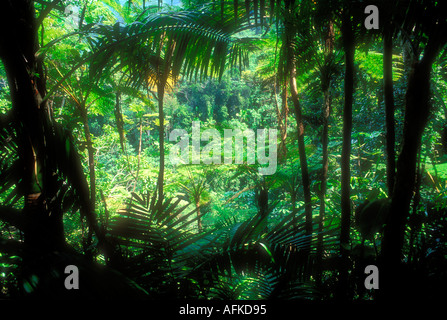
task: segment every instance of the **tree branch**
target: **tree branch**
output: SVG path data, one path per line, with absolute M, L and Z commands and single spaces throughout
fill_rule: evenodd
M 50 3 L 46 2 L 38 2 L 42 4 L 42 5 L 45 4 L 46 5 L 45 9 L 41 12 L 39 16 L 36 20 L 36 25 L 39 26 L 50 12 L 51 12 L 51 10 L 57 7 L 58 3 L 62 2 L 60 1 L 62 0 L 55 0 Z M 62 11 L 64 11 L 63 7 L 58 7 L 58 9 L 62 9 Z
M 241 190 L 228 199 L 226 200 L 225 205 L 236 198 L 243 193 L 250 190 L 255 188 L 257 186 L 255 185 L 253 186 L 247 187 Z

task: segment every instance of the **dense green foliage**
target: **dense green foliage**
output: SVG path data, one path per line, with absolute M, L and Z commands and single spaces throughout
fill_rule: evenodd
M 388 183 L 386 102 L 384 96 L 384 21 L 380 30 L 366 30 L 363 25 L 364 13 L 361 3 L 348 9 L 350 1 L 279 1 L 276 6 L 264 1 L 215 1 L 202 5 L 200 1 L 184 1 L 181 7 L 176 3 L 106 0 L 96 1 L 68 0 L 60 1 L 35 1 L 37 55 L 44 67 L 35 77 L 46 83 L 47 93 L 39 95 L 39 105 L 45 105 L 53 129 L 44 132 L 49 161 L 36 162 L 33 178 L 25 180 L 22 129 L 17 121 L 4 41 L 0 53 L 0 157 L 0 298 L 13 298 L 73 294 L 62 290 L 64 262 L 88 269 L 92 283 L 87 298 L 120 291 L 122 286 L 142 298 L 295 299 L 332 300 L 340 297 L 342 256 L 348 259 L 348 281 L 343 294 L 350 300 L 377 299 L 377 290 L 364 288 L 366 264 L 381 265 L 382 235 L 390 210 L 392 195 Z M 430 113 L 419 145 L 409 208 L 403 224 L 402 275 L 412 279 L 408 296 L 435 297 L 447 279 L 447 127 L 447 59 L 444 40 L 430 66 Z M 192 133 L 194 121 L 199 122 L 201 132 L 212 129 L 224 137 L 225 130 L 277 129 L 278 163 L 273 175 L 259 175 L 260 162 L 237 164 L 173 163 L 169 161 L 178 140 L 168 139 L 175 128 Z M 406 21 L 399 6 L 441 10 L 434 1 L 392 1 L 393 11 L 392 83 L 396 162 L 405 144 L 406 100 L 414 66 L 431 46 L 432 34 L 421 15 L 410 10 Z M 342 221 L 342 149 L 345 144 L 346 58 L 343 17 L 349 10 L 354 31 L 354 75 L 349 169 L 349 245 L 340 240 Z M 39 194 L 50 212 L 61 209 L 66 252 L 45 243 L 33 243 L 43 251 L 31 264 L 26 245 L 27 231 L 40 227 L 23 220 L 31 194 Z M 299 121 L 303 121 L 306 171 L 303 171 Z M 365 202 L 384 201 L 386 208 L 366 210 Z M 296 63 L 297 98 L 289 83 Z M 45 178 L 44 166 L 52 166 L 54 157 L 53 181 Z M 310 189 L 311 203 L 306 203 L 306 187 Z M 333 29 L 332 40 L 327 40 L 328 27 Z M 213 156 L 224 159 L 224 148 Z M 382 13 L 386 1 L 376 1 Z M 437 17 L 444 30 L 447 19 Z M 325 102 L 331 112 L 325 119 Z M 305 207 L 310 204 L 311 222 Z

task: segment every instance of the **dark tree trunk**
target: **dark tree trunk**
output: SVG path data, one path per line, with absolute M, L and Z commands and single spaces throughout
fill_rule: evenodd
M 411 285 L 411 280 L 405 278 L 401 264 L 405 234 L 405 228 L 410 209 L 410 205 L 413 194 L 416 178 L 417 153 L 421 144 L 422 135 L 430 113 L 430 78 L 432 65 L 443 43 L 439 37 L 434 36 L 431 42 L 427 45 L 423 58 L 413 65 L 413 69 L 410 74 L 406 96 L 406 107 L 402 146 L 398 159 L 396 177 L 388 221 L 385 227 L 382 248 L 383 278 L 383 299 L 390 299 L 394 296 L 399 295 L 403 296 L 406 291 L 407 285 Z
M 260 187 L 258 197 L 258 206 L 260 215 L 262 218 L 266 218 L 268 214 L 268 187 L 264 184 Z
M 393 74 L 392 69 L 392 38 L 391 27 L 385 29 L 384 34 L 384 52 L 383 56 L 384 82 L 384 96 L 385 106 L 386 128 L 386 143 L 387 165 L 387 177 L 388 195 L 391 199 L 393 191 L 395 176 L 395 130 L 394 109 L 393 82 L 392 78 Z
M 305 149 L 304 134 L 304 126 L 302 118 L 302 112 L 300 102 L 298 95 L 296 80 L 296 69 L 293 65 L 290 69 L 290 86 L 292 99 L 294 106 L 295 118 L 297 123 L 298 137 L 298 146 L 302 180 L 303 189 L 305 206 L 305 211 L 306 223 L 305 227 L 306 231 L 306 234 L 310 236 L 312 233 L 312 217 L 311 194 L 310 182 L 308 170 L 307 158 Z
M 12 110 L 16 128 L 19 139 L 18 146 L 19 157 L 23 168 L 21 175 L 22 182 L 20 189 L 23 194 L 25 201 L 23 212 L 29 219 L 31 227 L 25 232 L 25 244 L 32 253 L 47 251 L 63 247 L 65 243 L 62 220 L 62 212 L 56 209 L 50 214 L 47 204 L 48 198 L 57 188 L 54 184 L 52 162 L 47 155 L 49 150 L 45 136 L 51 133 L 51 121 L 47 103 L 41 103 L 46 93 L 45 78 L 41 61 L 37 59 L 35 54 L 38 48 L 34 2 L 23 0 L 2 2 L 0 6 L 0 56 L 4 65 L 10 88 L 12 103 Z
M 281 162 L 286 158 L 287 154 L 287 145 L 286 145 L 288 118 L 288 110 L 289 112 L 287 101 L 287 83 L 284 83 L 284 87 L 281 94 L 282 100 L 281 110 L 277 101 L 276 83 L 274 86 L 274 97 L 276 109 L 277 114 L 278 126 L 280 133 L 280 140 L 281 138 L 280 144 L 278 148 L 278 160 Z
M 327 27 L 327 32 L 325 36 L 325 44 L 326 62 L 321 79 L 322 89 L 324 98 L 323 107 L 323 124 L 321 140 L 322 144 L 322 168 L 320 188 L 320 208 L 318 222 L 317 258 L 317 267 L 316 278 L 317 284 L 321 284 L 321 280 L 323 248 L 323 234 L 325 210 L 325 200 L 327 188 L 327 178 L 329 161 L 328 144 L 328 137 L 329 121 L 331 106 L 331 97 L 330 92 L 331 76 L 330 66 L 332 53 L 333 49 L 334 35 L 333 23 L 330 20 Z
M 93 142 L 91 137 L 90 128 L 88 122 L 88 117 L 87 108 L 83 100 L 79 106 L 79 107 L 83 124 L 84 132 L 86 143 L 88 155 L 89 181 L 90 179 L 90 210 L 95 211 L 96 205 L 96 183 L 95 164 L 95 160 Z M 90 259 L 92 257 L 91 246 L 93 233 L 93 229 L 88 227 L 88 233 L 86 241 L 84 244 L 84 250 Z
M 80 108 L 81 116 L 83 124 L 88 156 L 89 180 L 90 178 L 90 199 L 92 203 L 92 210 L 95 210 L 96 192 L 96 185 L 95 166 L 94 162 L 95 162 L 93 142 L 92 141 L 88 120 L 87 110 L 85 105 L 81 105 Z
M 264 181 L 260 187 L 258 193 L 257 197 L 258 207 L 260 217 L 262 220 L 262 229 L 263 233 L 268 231 L 267 226 L 267 219 L 269 211 L 268 198 L 269 191 L 268 187 Z
M 342 30 L 343 44 L 345 55 L 345 67 L 344 90 L 345 97 L 343 113 L 343 140 L 341 160 L 341 219 L 340 242 L 340 250 L 341 256 L 339 282 L 339 298 L 345 299 L 348 292 L 348 281 L 349 259 L 347 249 L 349 245 L 350 237 L 351 209 L 350 192 L 350 180 L 351 176 L 350 171 L 351 140 L 352 124 L 352 113 L 354 82 L 354 65 L 355 43 L 352 23 L 349 14 L 345 13 L 342 24 Z
M 297 124 L 298 138 L 298 146 L 302 180 L 305 206 L 305 219 L 306 217 L 305 227 L 306 235 L 311 236 L 313 231 L 312 224 L 312 216 L 311 193 L 310 184 L 304 138 L 304 126 L 302 116 L 302 111 L 296 81 L 296 59 L 294 51 L 294 42 L 296 30 L 293 27 L 292 21 L 285 21 L 286 44 L 287 58 L 287 67 L 289 71 L 288 77 L 292 101 L 294 107 L 295 119 Z M 286 1 L 286 9 L 289 11 L 288 16 L 295 16 L 292 12 L 294 8 L 294 1 Z M 310 251 L 310 243 L 306 250 Z

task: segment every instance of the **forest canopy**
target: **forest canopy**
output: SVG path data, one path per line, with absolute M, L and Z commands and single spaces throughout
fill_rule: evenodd
M 264 1 L 260 0 L 159 1 L 131 0 L 13 0 L 0 3 L 0 299 L 66 298 L 103 299 L 300 300 L 312 301 L 427 300 L 442 298 L 447 271 L 447 29 L 446 2 L 427 0 L 379 0 L 375 1 L 311 0 Z

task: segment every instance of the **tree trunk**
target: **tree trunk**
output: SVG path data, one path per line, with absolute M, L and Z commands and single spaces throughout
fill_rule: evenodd
M 299 156 L 301 171 L 305 205 L 305 209 L 306 225 L 305 223 L 306 235 L 312 235 L 312 217 L 311 194 L 310 181 L 309 177 L 306 153 L 305 149 L 304 134 L 304 126 L 302 118 L 302 112 L 300 102 L 298 95 L 296 80 L 296 70 L 295 65 L 294 58 L 290 58 L 292 59 L 292 65 L 290 68 L 290 86 L 292 99 L 294 106 L 295 118 L 297 123 L 298 137 L 298 142 Z M 290 52 L 289 54 L 294 54 Z
M 83 124 L 84 129 L 84 133 L 86 141 L 88 156 L 89 179 L 90 181 L 90 208 L 94 213 L 96 206 L 96 186 L 95 161 L 93 143 L 91 138 L 90 127 L 89 129 L 87 109 L 85 105 L 85 101 L 82 101 L 79 107 Z M 87 238 L 84 250 L 90 258 L 92 253 L 90 248 L 92 243 L 93 229 L 89 226 Z
M 351 205 L 350 196 L 350 166 L 351 144 L 352 118 L 353 93 L 354 89 L 354 65 L 355 43 L 352 23 L 350 19 L 350 14 L 344 13 L 342 24 L 343 45 L 345 54 L 345 67 L 344 90 L 345 96 L 343 114 L 343 140 L 341 160 L 341 220 L 340 243 L 341 262 L 339 280 L 339 298 L 346 299 L 348 291 L 348 274 L 349 264 L 348 249 L 350 238 Z
M 287 101 L 287 83 L 284 83 L 284 87 L 282 91 L 281 98 L 282 96 L 282 104 L 280 110 L 277 97 L 276 87 L 276 83 L 274 86 L 274 94 L 273 92 L 275 102 L 276 110 L 277 114 L 278 126 L 280 133 L 280 140 L 281 138 L 280 144 L 278 148 L 278 160 L 281 162 L 286 158 L 287 154 L 287 145 L 286 145 L 288 118 L 288 110 L 289 112 Z
M 29 221 L 30 226 L 25 232 L 25 246 L 31 256 L 38 257 L 49 252 L 66 249 L 64 233 L 62 204 L 58 198 L 68 186 L 60 184 L 60 178 L 65 179 L 75 191 L 81 214 L 85 215 L 102 242 L 102 235 L 98 232 L 96 220 L 89 200 L 87 183 L 84 179 L 82 167 L 69 135 L 65 136 L 63 128 L 53 121 L 47 100 L 41 99 L 47 94 L 46 87 L 46 78 L 41 58 L 36 54 L 38 50 L 37 29 L 35 14 L 34 2 L 29 0 L 3 1 L 0 5 L 0 57 L 4 65 L 10 88 L 12 104 L 12 113 L 18 138 L 18 153 L 22 168 L 19 178 L 22 182 L 17 186 L 24 198 L 23 214 Z
M 324 72 L 321 76 L 322 89 L 324 98 L 323 107 L 323 124 L 321 142 L 322 140 L 322 168 L 320 190 L 320 205 L 318 227 L 317 252 L 316 259 L 317 257 L 317 267 L 316 278 L 317 284 L 321 284 L 321 270 L 323 251 L 323 234 L 325 210 L 325 200 L 327 188 L 328 158 L 328 137 L 329 119 L 331 107 L 331 97 L 330 93 L 331 73 L 329 65 L 331 62 L 331 58 L 333 50 L 334 34 L 333 23 L 329 20 L 327 33 L 325 36 L 325 44 L 326 62 Z
M 158 198 L 158 208 L 161 212 L 164 198 L 164 174 L 165 164 L 164 133 L 165 129 L 164 124 L 164 111 L 163 107 L 164 101 L 165 90 L 171 68 L 172 56 L 176 45 L 175 41 L 169 40 L 166 46 L 166 51 L 164 60 L 164 64 L 158 66 L 157 75 L 158 73 L 157 90 L 158 105 L 159 117 L 159 136 L 160 158 L 159 171 L 157 184 L 159 200 Z M 161 55 L 161 51 L 164 45 L 165 37 L 162 37 L 160 44 L 160 49 L 158 54 Z
M 286 46 L 287 62 L 287 67 L 289 71 L 288 77 L 292 101 L 294 106 L 295 119 L 297 124 L 298 137 L 298 146 L 303 188 L 305 207 L 305 227 L 306 235 L 311 236 L 313 231 L 312 224 L 312 217 L 311 194 L 310 182 L 308 170 L 307 159 L 305 150 L 304 133 L 304 126 L 302 116 L 302 111 L 298 94 L 296 79 L 296 60 L 294 50 L 294 42 L 296 30 L 294 29 L 292 21 L 285 21 Z M 293 17 L 294 1 L 286 1 L 286 11 L 288 11 L 288 16 Z M 305 250 L 310 252 L 310 242 Z
M 201 233 L 203 229 L 202 221 L 201 216 L 200 205 L 200 201 L 196 199 L 195 204 L 197 212 L 198 232 Z
M 46 204 L 52 194 L 57 188 L 54 184 L 53 171 L 53 160 L 48 158 L 48 146 L 45 138 L 51 131 L 51 121 L 47 103 L 41 103 L 43 97 L 46 93 L 45 78 L 43 72 L 42 62 L 35 57 L 38 48 L 37 35 L 37 30 L 34 5 L 32 1 L 21 0 L 4 2 L 0 3 L 0 54 L 8 80 L 12 103 L 12 111 L 19 140 L 18 145 L 19 158 L 22 165 L 20 190 L 25 198 L 23 212 L 29 220 L 31 226 L 25 234 L 25 246 L 29 249 L 28 253 L 35 254 L 46 252 L 63 247 L 65 243 L 62 220 L 62 212 L 56 209 L 50 214 Z
M 158 209 L 161 210 L 163 202 L 164 194 L 163 188 L 164 182 L 164 169 L 165 163 L 164 140 L 164 117 L 163 102 L 164 98 L 165 84 L 163 80 L 162 82 L 158 84 L 157 88 L 159 120 L 159 139 L 160 157 L 158 178 L 157 182 L 158 194 Z
M 262 220 L 262 232 L 266 232 L 268 231 L 267 224 L 267 219 L 269 211 L 268 203 L 268 199 L 269 189 L 264 180 L 258 190 L 257 198 L 258 206 L 258 210 L 260 217 Z
M 410 75 L 406 96 L 406 107 L 402 146 L 398 159 L 396 177 L 390 209 L 390 214 L 384 230 L 384 235 L 382 245 L 382 258 L 383 266 L 382 275 L 383 283 L 382 298 L 391 299 L 397 295 L 401 297 L 405 294 L 407 286 L 412 284 L 402 273 L 401 263 L 405 234 L 405 230 L 416 179 L 417 154 L 421 144 L 422 135 L 430 113 L 430 77 L 432 65 L 443 43 L 438 37 L 427 45 L 423 58 L 413 65 L 413 69 Z
M 391 27 L 385 29 L 384 34 L 384 50 L 383 59 L 384 81 L 384 96 L 385 106 L 386 128 L 386 142 L 387 164 L 387 175 L 388 197 L 392 198 L 395 176 L 395 143 L 394 102 L 393 90 L 392 69 L 392 38 Z
M 133 190 L 135 191 L 138 181 L 140 169 L 141 156 L 142 146 L 142 142 L 143 124 L 143 120 L 141 117 L 140 121 L 139 138 L 139 146 L 138 153 L 137 158 L 138 156 L 137 167 L 137 171 L 135 177 L 135 182 Z
M 84 129 L 84 133 L 86 141 L 88 156 L 89 179 L 90 181 L 90 197 L 92 204 L 92 210 L 95 210 L 96 196 L 96 183 L 95 168 L 94 161 L 95 161 L 93 144 L 89 127 L 87 111 L 85 105 L 81 105 L 80 108 L 81 116 L 83 124 Z

